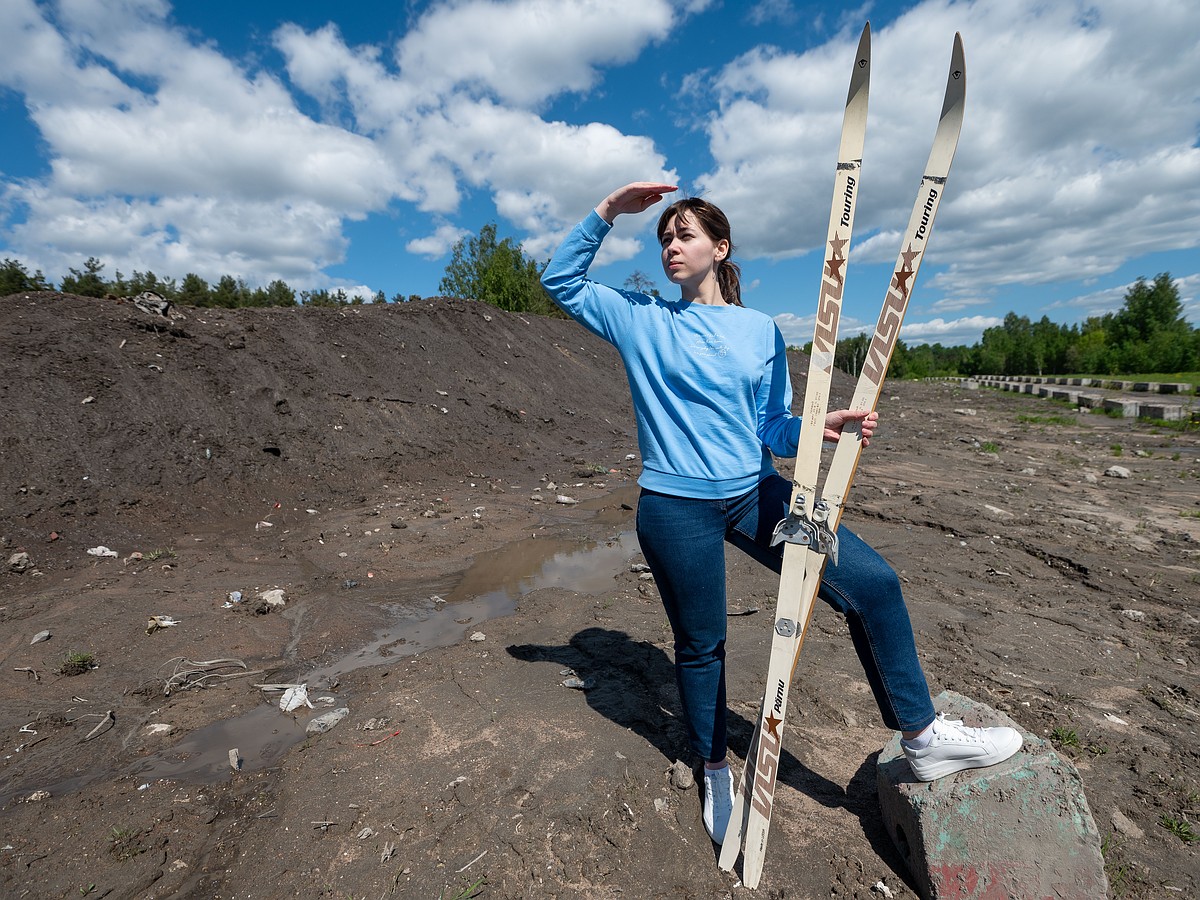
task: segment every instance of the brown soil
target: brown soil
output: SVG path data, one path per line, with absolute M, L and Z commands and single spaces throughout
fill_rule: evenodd
M 0 563 L 0 655 L 0 892 L 7 897 L 468 897 L 521 898 L 756 897 L 717 868 L 695 790 L 672 787 L 667 770 L 687 754 L 671 670 L 671 640 L 654 587 L 633 571 L 636 446 L 624 376 L 613 352 L 572 322 L 515 316 L 472 302 L 442 300 L 330 310 L 189 310 L 169 321 L 124 304 L 44 293 L 0 298 Z M 1078 768 L 1104 844 L 1114 896 L 1167 897 L 1200 895 L 1194 823 L 1200 815 L 1200 621 L 1200 437 L 1073 410 L 1048 401 L 942 383 L 888 385 L 877 440 L 864 457 L 846 519 L 902 573 L 930 684 L 984 701 L 1055 744 Z M 880 880 L 899 898 L 915 894 L 879 819 L 874 770 L 883 730 L 839 616 L 821 606 L 798 670 L 766 869 L 757 897 L 869 897 Z M 744 756 L 763 686 L 776 579 L 730 549 L 732 752 Z M 285 714 L 259 685 L 305 682 L 316 708 Z M 308 719 L 344 706 L 349 715 L 325 734 L 305 736 Z M 834 400 L 848 400 L 851 379 L 839 376 Z M 282 588 L 285 605 L 270 606 L 260 593 Z M 1130 469 L 1129 480 L 1102 475 L 1114 463 Z

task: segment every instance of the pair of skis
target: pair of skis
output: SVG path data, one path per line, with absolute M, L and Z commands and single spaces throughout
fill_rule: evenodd
M 732 870 L 740 851 L 744 855 L 742 881 L 749 888 L 757 887 L 763 869 L 790 685 L 828 559 L 837 565 L 837 528 L 862 449 L 861 427 L 857 421 L 845 425 L 819 495 L 818 485 L 823 424 L 827 411 L 843 292 L 865 135 L 870 68 L 870 23 L 862 31 L 845 110 L 810 364 L 802 412 L 804 422 L 796 458 L 792 502 L 787 518 L 777 527 L 774 542 L 784 542 L 781 577 L 766 688 L 759 719 L 736 792 L 734 808 L 718 861 L 721 869 Z M 893 274 L 850 406 L 852 410 L 869 411 L 875 409 L 928 240 L 960 134 L 965 92 L 965 66 L 961 37 L 956 33 L 941 115 L 931 150 Z

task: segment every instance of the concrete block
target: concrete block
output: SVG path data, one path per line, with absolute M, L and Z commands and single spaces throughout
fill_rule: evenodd
M 1177 405 L 1141 402 L 1139 406 L 1139 417 L 1170 421 L 1181 421 L 1184 417 L 1184 407 Z
M 1139 401 L 1124 400 L 1118 399 L 1104 399 L 1102 408 L 1106 411 L 1120 412 L 1123 417 L 1137 417 L 1139 414 Z
M 884 824 L 909 868 L 924 900 L 991 900 L 995 898 L 1095 900 L 1109 895 L 1100 846 L 1101 840 L 1084 795 L 1078 772 L 1069 761 L 1061 759 L 1048 743 L 1020 728 L 1025 747 L 1011 759 L 987 769 L 968 770 L 930 783 L 917 782 L 903 756 L 897 734 L 881 752 L 877 766 L 877 783 Z M 933 700 L 937 710 L 971 725 L 1016 725 L 1009 717 L 953 692 L 944 692 Z

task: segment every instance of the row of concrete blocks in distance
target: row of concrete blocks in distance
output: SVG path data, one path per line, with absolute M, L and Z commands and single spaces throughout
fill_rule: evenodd
M 1096 408 L 1109 412 L 1118 413 L 1123 417 L 1147 418 L 1168 421 L 1181 421 L 1189 418 L 1191 414 L 1188 408 L 1181 405 L 1115 398 L 1107 398 L 1100 395 L 1030 383 L 991 382 L 983 381 L 983 385 L 1003 390 L 1033 395 L 1046 399 L 1066 401 L 1075 406 L 1091 409 Z
M 1010 383 L 1037 385 L 1063 385 L 1075 387 L 1091 387 L 1138 393 L 1179 394 L 1200 393 L 1200 384 L 1181 383 L 1125 381 L 1102 378 L 1093 378 L 1050 376 L 977 376 L 975 380 L 988 385 Z

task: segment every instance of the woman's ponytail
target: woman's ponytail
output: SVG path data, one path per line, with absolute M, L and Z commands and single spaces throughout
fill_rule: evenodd
M 727 256 L 718 266 L 717 275 L 717 280 L 723 299 L 730 305 L 743 306 L 740 296 L 740 267 Z

